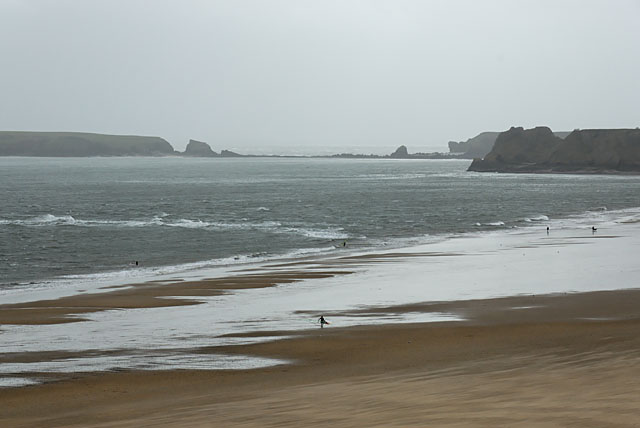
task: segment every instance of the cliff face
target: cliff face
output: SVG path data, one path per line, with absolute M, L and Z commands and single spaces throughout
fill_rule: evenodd
M 491 152 L 482 159 L 475 159 L 469 168 L 470 171 L 491 172 L 565 172 L 588 173 L 626 172 L 640 173 L 640 129 L 590 130 L 577 130 L 570 133 L 564 140 L 554 135 L 549 128 L 539 127 L 533 129 L 513 128 L 499 135 Z
M 502 133 L 498 132 L 483 132 L 464 142 L 458 142 L 450 141 L 448 145 L 450 153 L 461 153 L 461 158 L 470 159 L 483 158 L 490 153 L 498 137 Z M 570 132 L 560 131 L 562 132 L 553 132 L 554 135 L 560 138 L 565 138 Z
M 164 139 L 157 137 L 107 135 L 86 133 L 38 132 L 18 132 L 2 131 L 0 135 L 0 156 L 26 156 L 59 157 L 117 156 L 158 156 L 171 155 L 175 153 L 173 147 Z
M 525 130 L 520 126 L 499 134 L 491 151 L 485 156 L 485 160 L 492 162 L 498 162 L 512 164 L 527 164 L 543 162 L 547 160 L 551 154 L 563 140 L 556 137 L 548 127 L 541 127 Z
M 549 159 L 549 163 L 557 166 L 598 168 L 622 171 L 640 171 L 640 129 L 617 129 L 611 130 L 597 129 L 595 130 L 584 130 L 574 131 L 565 139 L 565 143 L 556 150 Z

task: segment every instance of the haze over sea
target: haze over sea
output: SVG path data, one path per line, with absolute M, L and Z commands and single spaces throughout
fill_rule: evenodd
M 640 207 L 640 177 L 624 176 L 479 174 L 466 172 L 469 161 L 257 158 L 245 159 L 191 159 L 177 158 L 0 158 L 0 288 L 7 289 L 55 286 L 98 278 L 126 280 L 161 273 L 179 273 L 205 267 L 268 259 L 344 251 L 354 249 L 362 250 L 397 247 L 444 239 L 453 235 L 535 226 L 543 228 L 554 222 L 579 218 L 596 222 L 610 211 Z

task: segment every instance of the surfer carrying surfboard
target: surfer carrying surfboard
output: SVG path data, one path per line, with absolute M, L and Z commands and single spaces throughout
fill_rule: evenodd
M 322 329 L 324 326 L 324 324 L 329 324 L 329 322 L 325 320 L 323 316 L 321 316 L 318 320 Z

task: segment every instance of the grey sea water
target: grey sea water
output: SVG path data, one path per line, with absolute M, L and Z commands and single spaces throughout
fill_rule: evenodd
M 349 248 L 371 248 L 418 243 L 455 234 L 519 227 L 546 227 L 547 221 L 640 206 L 640 177 L 622 176 L 478 174 L 466 172 L 469 161 L 257 158 L 233 159 L 138 158 L 0 158 L 0 287 L 7 288 L 88 274 L 105 275 L 137 269 L 176 270 L 276 257 L 340 251 L 345 240 Z

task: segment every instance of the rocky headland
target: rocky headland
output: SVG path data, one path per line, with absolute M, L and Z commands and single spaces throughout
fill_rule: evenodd
M 111 135 L 87 133 L 67 132 L 22 132 L 0 131 L 0 156 L 30 156 L 53 157 L 82 157 L 105 156 L 161 156 L 174 155 L 175 151 L 169 142 L 159 137 Z
M 483 132 L 463 142 L 448 141 L 449 152 L 453 154 L 458 154 L 461 158 L 466 159 L 484 158 L 489 153 L 490 153 L 500 132 Z M 570 132 L 564 131 L 558 131 L 553 134 L 560 138 L 564 138 L 570 134 Z
M 538 127 L 526 130 L 521 127 L 513 127 L 509 130 L 499 134 L 491 151 L 483 159 L 475 158 L 468 170 L 480 172 L 561 173 L 640 173 L 640 129 L 597 129 L 575 130 L 563 139 L 554 134 L 548 127 Z

